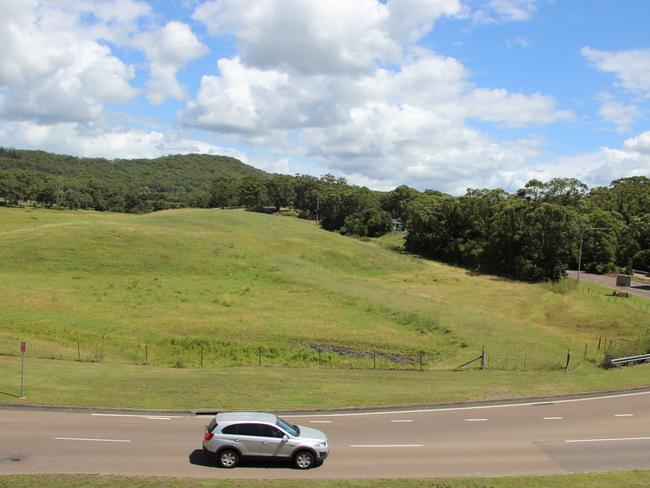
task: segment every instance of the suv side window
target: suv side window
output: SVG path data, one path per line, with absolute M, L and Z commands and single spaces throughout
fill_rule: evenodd
M 259 427 L 260 431 L 259 435 L 263 437 L 278 438 L 282 438 L 284 435 L 280 430 L 272 426 L 264 424 L 260 424 Z
M 238 424 L 239 429 L 238 430 L 238 434 L 244 436 L 259 436 L 259 433 L 258 424 Z
M 223 428 L 222 432 L 223 434 L 232 435 L 238 435 L 239 433 L 239 424 L 232 424 L 234 425 L 229 425 Z

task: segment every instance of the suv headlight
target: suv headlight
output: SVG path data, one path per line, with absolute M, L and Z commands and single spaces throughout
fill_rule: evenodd
M 321 448 L 325 448 L 329 446 L 328 445 L 327 441 L 322 441 L 317 443 L 317 447 Z

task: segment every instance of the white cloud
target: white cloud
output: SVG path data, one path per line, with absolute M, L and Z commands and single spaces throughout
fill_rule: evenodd
M 635 122 L 641 115 L 640 111 L 637 106 L 625 104 L 618 101 L 610 96 L 605 96 L 598 112 L 602 118 L 616 126 L 616 130 L 620 132 L 625 132 L 629 130 Z
M 526 21 L 531 19 L 537 9 L 537 0 L 489 0 L 488 4 L 501 19 L 508 21 Z
M 41 149 L 46 148 L 51 151 L 85 157 L 103 157 L 108 159 L 129 158 L 153 158 L 169 154 L 178 154 L 197 153 L 234 156 L 243 161 L 248 160 L 243 153 L 209 143 L 199 139 L 189 138 L 183 134 L 170 131 L 140 130 L 124 128 L 111 129 L 101 126 L 82 124 L 74 122 L 63 122 L 51 124 L 38 124 L 33 122 L 15 121 L 0 124 L 0 146 Z
M 627 139 L 624 143 L 625 148 L 631 151 L 642 153 L 650 156 L 650 131 L 646 131 L 633 138 Z
M 475 5 L 473 9 L 467 6 L 465 16 L 474 20 L 474 22 L 481 23 L 514 22 L 522 22 L 530 20 L 537 12 L 538 4 L 538 0 L 474 0 Z
M 498 141 L 466 126 L 469 118 L 494 122 L 511 128 L 573 119 L 573 113 L 556 109 L 553 98 L 538 94 L 527 95 L 505 91 L 475 88 L 469 79 L 469 73 L 457 60 L 422 49 L 412 51 L 398 72 L 378 68 L 371 74 L 355 77 L 303 76 L 298 73 L 248 67 L 238 58 L 219 60 L 219 76 L 204 76 L 197 98 L 188 103 L 180 119 L 190 126 L 239 136 L 241 141 L 253 144 L 263 144 L 277 152 L 309 157 L 322 166 L 355 177 L 380 182 L 379 186 L 388 186 L 405 180 L 419 186 L 427 184 L 452 191 L 463 178 L 481 185 L 488 181 L 501 182 L 528 158 L 539 154 L 538 143 L 529 141 Z
M 124 103 L 135 97 L 138 91 L 129 84 L 135 75 L 134 67 L 121 62 L 100 39 L 121 37 L 123 33 L 124 25 L 111 32 L 111 28 L 123 21 L 127 24 L 148 11 L 142 3 L 126 0 L 98 2 L 83 1 L 59 2 L 53 1 L 3 2 L 0 6 L 0 43 L 3 47 L 2 63 L 0 63 L 0 118 L 52 121 L 93 120 L 101 115 L 104 102 Z M 133 13 L 126 15 L 110 14 L 116 8 L 131 8 Z M 96 22 L 84 21 L 85 15 L 94 15 Z
M 163 27 L 137 35 L 132 43 L 144 51 L 149 63 L 150 77 L 147 84 L 148 91 L 147 96 L 151 103 L 157 105 L 161 103 L 168 97 L 181 100 L 186 98 L 185 91 L 176 78 L 177 72 L 191 60 L 201 57 L 209 51 L 207 47 L 201 43 L 188 25 L 177 21 L 170 21 Z
M 646 97 L 650 97 L 650 49 L 639 49 L 623 51 L 603 51 L 587 47 L 581 49 L 581 54 L 601 71 L 614 73 L 618 79 L 618 84 L 627 90 L 640 93 Z
M 237 40 L 241 58 L 247 65 L 265 69 L 278 69 L 296 71 L 305 75 L 328 74 L 341 74 L 356 75 L 373 71 L 377 60 L 397 62 L 402 54 L 402 42 L 414 42 L 429 31 L 437 18 L 460 13 L 459 0 L 392 0 L 385 4 L 375 0 L 261 0 L 213 0 L 200 4 L 192 17 L 204 23 L 212 34 L 233 34 Z

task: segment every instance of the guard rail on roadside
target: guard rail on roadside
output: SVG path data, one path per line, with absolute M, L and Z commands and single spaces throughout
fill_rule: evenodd
M 640 355 L 618 358 L 613 358 L 607 354 L 603 361 L 603 366 L 607 368 L 611 368 L 632 363 L 637 364 L 642 363 L 650 359 L 650 354 L 644 354 Z

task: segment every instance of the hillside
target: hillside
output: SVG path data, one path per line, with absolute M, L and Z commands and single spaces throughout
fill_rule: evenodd
M 0 147 L 0 172 L 11 169 L 35 172 L 44 177 L 54 177 L 68 187 L 78 188 L 79 191 L 92 193 L 104 188 L 111 189 L 104 192 L 110 195 L 116 194 L 116 188 L 123 192 L 136 189 L 146 188 L 159 198 L 169 202 L 167 207 L 186 206 L 202 206 L 198 204 L 211 189 L 212 181 L 219 176 L 239 178 L 246 176 L 267 174 L 232 157 L 199 154 L 173 155 L 152 159 L 121 159 L 81 158 L 42 151 L 8 149 Z
M 602 359 L 603 351 L 595 351 L 599 336 L 612 341 L 612 349 L 643 334 L 650 325 L 646 305 L 635 300 L 613 302 L 601 293 L 586 293 L 565 282 L 555 286 L 524 284 L 487 276 L 474 276 L 466 271 L 390 251 L 374 242 L 365 242 L 320 230 L 313 222 L 241 211 L 203 210 L 173 210 L 144 215 L 0 208 L 0 354 L 14 354 L 18 339 L 27 339 L 32 357 L 113 361 L 189 367 L 257 364 L 261 347 L 265 364 L 309 365 L 316 361 L 315 345 L 326 350 L 334 366 L 368 367 L 370 359 L 359 352 L 377 351 L 381 367 L 405 367 L 424 350 L 426 369 L 447 369 L 479 354 L 483 345 L 490 353 L 491 366 L 502 369 L 553 370 L 562 367 L 567 349 L 574 351 L 576 365 Z M 335 354 L 342 349 L 357 353 L 351 356 Z M 589 349 L 586 360 L 581 357 L 586 343 Z

